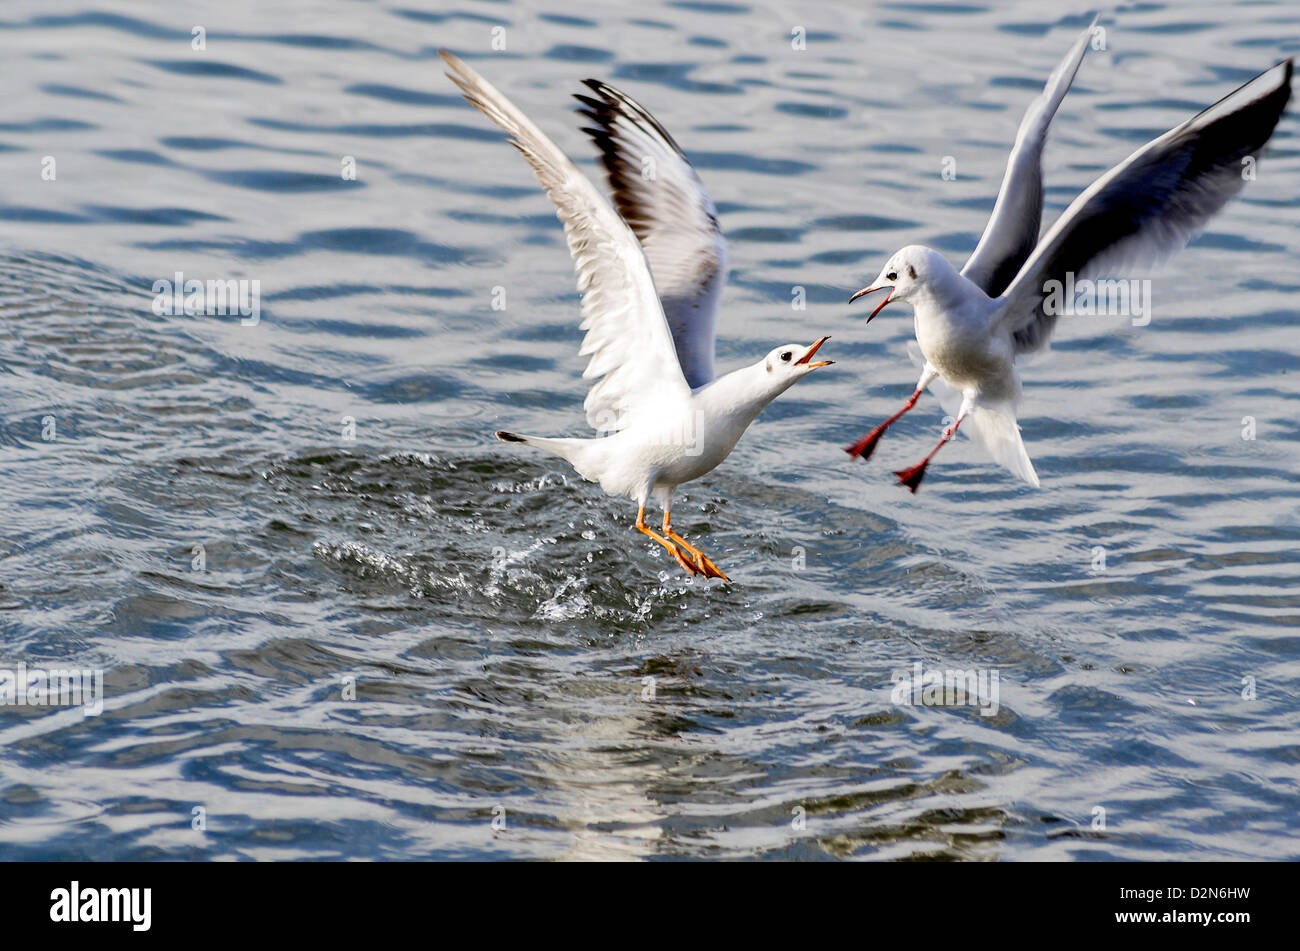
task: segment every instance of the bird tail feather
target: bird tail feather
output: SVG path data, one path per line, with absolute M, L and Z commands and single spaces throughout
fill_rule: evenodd
M 585 440 L 569 438 L 551 438 L 528 435 L 523 435 L 505 431 L 498 431 L 494 434 L 502 442 L 519 443 L 531 446 L 561 457 L 571 462 L 576 451 Z
M 968 431 L 974 440 L 999 464 L 1035 488 L 1039 487 L 1040 483 L 1022 440 L 1019 426 L 1014 415 L 1008 410 L 977 405 L 969 411 L 960 428 Z

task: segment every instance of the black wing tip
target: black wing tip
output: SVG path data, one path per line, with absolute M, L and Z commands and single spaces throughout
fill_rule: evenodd
M 496 431 L 495 435 L 500 441 L 512 443 L 525 443 L 526 441 L 522 436 L 506 431 Z
M 1282 75 L 1275 88 L 1268 90 L 1243 108 L 1267 104 L 1267 114 L 1273 118 L 1268 134 L 1270 138 L 1273 130 L 1280 121 L 1292 97 L 1293 57 L 1289 57 L 1280 63 L 1263 72 L 1252 83 L 1283 66 Z
M 618 114 L 618 102 L 604 96 L 597 98 L 578 93 L 572 95 L 582 105 L 574 109 L 575 113 L 595 124 L 594 127 L 584 127 L 580 130 L 588 135 L 601 145 L 603 152 L 615 137 L 614 122 Z M 588 79 L 584 83 L 599 93 L 603 86 L 598 80 Z
M 599 96 L 599 100 L 594 100 L 581 94 L 573 94 L 577 99 L 595 111 L 594 120 L 612 130 L 614 119 L 621 117 L 658 137 L 665 145 L 685 160 L 685 153 L 664 126 L 634 98 L 602 80 L 588 78 L 580 81 Z
M 1182 128 L 1196 128 L 1203 130 L 1225 122 L 1259 122 L 1257 130 L 1263 133 L 1263 137 L 1254 147 L 1262 147 L 1270 137 L 1283 116 L 1292 96 L 1293 57 L 1289 57 L 1251 78 L 1187 121 Z M 1281 68 L 1283 73 L 1277 82 L 1262 83 Z M 1257 83 L 1265 86 L 1259 91 L 1251 90 Z
M 1260 98 L 1266 98 L 1280 90 L 1285 89 L 1289 92 L 1293 75 L 1294 57 L 1287 58 L 1266 69 L 1238 88 L 1238 90 L 1246 88 L 1282 67 L 1282 75 L 1275 89 L 1263 94 Z
M 1274 72 L 1281 69 L 1282 75 L 1275 89 L 1268 93 L 1263 94 L 1262 99 L 1283 88 L 1289 89 L 1293 75 L 1294 57 L 1287 57 L 1257 75 L 1242 85 L 1239 89 L 1245 88 Z

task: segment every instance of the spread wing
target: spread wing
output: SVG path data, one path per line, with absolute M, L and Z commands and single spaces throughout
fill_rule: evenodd
M 690 390 L 680 368 L 669 329 L 642 248 L 632 230 L 577 167 L 517 107 L 461 60 L 444 50 L 439 53 L 452 72 L 448 74 L 470 102 L 509 134 L 511 143 L 522 153 L 556 207 L 576 269 L 578 289 L 582 292 L 582 329 L 587 331 L 579 352 L 590 357 L 583 378 L 598 378 L 584 402 L 588 422 L 599 431 L 625 429 L 634 413 L 656 411 L 676 401 L 690 401 Z
M 583 129 L 597 144 L 617 209 L 635 232 L 649 262 L 684 375 L 692 389 L 713 381 L 714 375 L 716 309 L 727 277 L 726 243 L 717 220 L 716 211 L 696 173 L 670 135 L 654 117 L 630 97 L 597 79 L 584 81 L 596 96 L 577 95 L 584 108 L 577 110 L 594 124 Z
M 991 217 L 975 250 L 960 272 L 979 286 L 991 297 L 1000 296 L 1037 245 L 1043 204 L 1042 153 L 1052 119 L 1069 89 L 1085 54 L 1098 19 L 1094 18 L 1049 77 L 1042 92 L 1030 105 L 1023 116 Z
M 1018 353 L 1036 350 L 1047 342 L 1057 317 L 1047 285 L 1050 280 L 1065 283 L 1067 273 L 1074 273 L 1076 282 L 1116 268 L 1157 263 L 1185 245 L 1244 186 L 1243 159 L 1256 156 L 1270 138 L 1291 96 L 1292 63 L 1290 59 L 1264 72 L 1201 113 L 1145 145 L 1093 183 L 1062 214 L 1002 296 L 999 322 L 1013 336 Z

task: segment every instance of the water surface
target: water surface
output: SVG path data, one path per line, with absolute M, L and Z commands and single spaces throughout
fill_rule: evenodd
M 103 668 L 104 713 L 0 707 L 0 857 L 12 859 L 295 858 L 1272 859 L 1300 857 L 1300 516 L 1296 292 L 1300 181 L 1294 115 L 1285 119 L 1251 187 L 1152 280 L 1153 317 L 1065 320 L 1049 358 L 1028 369 L 1022 427 L 1043 488 L 1022 487 L 963 439 L 943 451 L 916 497 L 894 486 L 889 470 L 916 461 L 939 435 L 943 410 L 928 397 L 864 465 L 840 449 L 904 401 L 914 380 L 905 307 L 870 324 L 844 302 L 898 246 L 921 241 L 963 261 L 985 225 L 1020 114 L 1090 14 L 1056 14 L 1037 3 L 847 4 L 653 3 L 591 9 L 550 2 L 66 4 L 12 0 L 0 15 L 7 92 L 0 134 L 0 663 Z M 570 96 L 589 75 L 615 82 L 654 112 L 689 153 L 717 204 L 732 258 L 717 347 L 724 370 L 753 361 L 777 344 L 829 334 L 836 363 L 771 405 L 726 464 L 679 495 L 674 521 L 736 580 L 730 587 L 687 580 L 662 550 L 631 530 L 632 511 L 549 458 L 496 443 L 491 430 L 583 434 L 577 299 L 560 227 L 522 160 L 443 78 L 437 47 L 461 53 L 596 175 Z M 1300 46 L 1294 4 L 1147 4 L 1108 13 L 1106 50 L 1091 52 L 1056 122 L 1046 157 L 1048 221 L 1107 166 Z M 260 281 L 261 318 L 156 316 L 152 286 L 174 276 Z M 998 673 L 999 710 L 892 703 L 891 674 L 917 665 Z

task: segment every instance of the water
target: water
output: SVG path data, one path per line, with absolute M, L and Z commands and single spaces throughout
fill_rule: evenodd
M 938 435 L 942 411 L 931 397 L 861 465 L 840 451 L 911 392 L 906 307 L 870 324 L 844 302 L 899 245 L 923 241 L 962 261 L 982 230 L 1021 111 L 1087 19 L 1083 9 L 1057 19 L 1036 3 L 908 5 L 681 3 L 592 11 L 558 3 L 89 3 L 8 2 L 0 26 L 8 92 L 0 134 L 0 515 L 0 663 L 103 668 L 104 712 L 0 707 L 0 858 L 655 858 L 666 857 L 1041 859 L 1296 858 L 1300 767 L 1300 503 L 1295 294 L 1300 185 L 1294 114 L 1285 120 L 1250 189 L 1153 279 L 1154 318 L 1143 328 L 1123 318 L 1064 321 L 1049 359 L 1027 370 L 1023 431 L 1044 488 L 1023 488 L 963 440 L 944 450 L 915 498 L 894 486 L 888 470 L 916 460 Z M 582 433 L 576 295 L 558 223 L 521 160 L 443 78 L 436 47 L 459 50 L 591 171 L 569 95 L 587 75 L 614 81 L 654 111 L 690 154 L 718 205 L 733 263 L 720 326 L 719 365 L 730 370 L 783 342 L 834 334 L 826 352 L 837 361 L 772 405 L 722 468 L 678 497 L 676 520 L 737 582 L 694 583 L 630 525 L 634 512 L 548 458 L 492 441 L 491 430 Z M 1299 47 L 1295 5 L 1142 4 L 1107 15 L 1107 51 L 1091 52 L 1056 122 L 1046 161 L 1048 220 L 1113 161 Z M 261 320 L 154 315 L 152 284 L 185 277 L 260 280 Z M 998 673 L 998 711 L 892 703 L 891 674 L 918 664 Z M 506 51 L 489 51 L 495 25 L 506 26 Z

